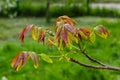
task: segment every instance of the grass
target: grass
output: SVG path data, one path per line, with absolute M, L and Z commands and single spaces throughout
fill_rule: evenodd
M 6 78 L 9 80 L 41 80 L 39 79 L 44 80 L 108 80 L 109 77 L 109 80 L 119 80 L 120 77 L 119 72 L 103 70 L 97 70 L 85 68 L 83 67 L 70 62 L 65 62 L 64 60 L 60 61 L 56 59 L 53 59 L 54 63 L 55 64 L 49 64 L 41 60 L 40 65 L 38 69 L 34 69 L 33 64 L 31 60 L 24 66 L 24 68 L 18 72 L 14 72 L 14 70 L 10 67 L 10 63 L 13 58 L 19 51 L 24 50 L 28 51 L 28 50 L 37 52 L 38 53 L 55 54 L 59 54 L 59 53 L 54 46 L 51 50 L 47 47 L 37 43 L 30 38 L 28 34 L 27 38 L 25 40 L 25 45 L 23 46 L 21 45 L 19 40 L 18 39 L 18 35 L 19 33 L 23 28 L 26 24 L 35 24 L 39 26 L 48 27 L 53 28 L 53 24 L 55 21 L 55 19 L 52 19 L 50 24 L 46 24 L 44 18 L 32 18 L 6 19 L 2 18 L 4 19 L 0 19 L 0 64 L 0 79 L 2 80 L 2 78 Z M 92 44 L 90 43 L 89 43 L 87 51 L 90 55 L 99 60 L 107 64 L 115 66 L 120 66 L 120 53 L 119 55 L 120 49 L 119 51 L 120 44 L 120 40 L 119 36 L 120 32 L 119 31 L 120 19 L 114 18 L 106 18 L 94 17 L 90 17 L 86 16 L 86 17 L 73 18 L 78 22 L 76 25 L 78 27 L 82 26 L 91 27 L 101 24 L 105 25 L 109 30 L 110 31 L 110 35 L 108 39 L 104 40 L 98 37 L 97 38 L 96 42 Z M 76 54 L 76 55 L 72 57 L 76 57 L 77 59 L 82 61 L 86 63 L 92 63 L 87 60 L 83 55 L 80 55 Z

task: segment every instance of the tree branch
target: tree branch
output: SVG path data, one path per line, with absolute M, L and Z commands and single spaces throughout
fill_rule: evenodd
M 74 46 L 72 46 L 76 49 L 81 51 L 80 52 L 84 55 L 91 61 L 96 63 L 100 65 L 101 66 L 97 66 L 86 64 L 85 64 L 73 58 L 69 58 L 70 61 L 74 63 L 78 64 L 84 67 L 96 69 L 104 69 L 108 70 L 119 71 L 120 73 L 120 68 L 118 67 L 110 66 L 103 63 L 93 58 L 86 53 L 85 50 L 80 49 L 80 46 L 79 47 L 79 48 L 78 48 Z M 60 58 L 62 56 L 49 56 L 52 58 Z
M 62 56 L 48 56 L 51 58 L 60 58 Z
M 111 66 L 106 65 L 104 66 L 94 66 L 86 64 L 83 63 L 72 58 L 70 58 L 70 61 L 80 65 L 85 67 L 97 69 L 105 69 L 109 70 L 120 71 L 120 68 Z
M 106 66 L 107 65 L 93 58 L 86 53 L 84 49 L 81 48 L 80 44 L 78 44 L 78 47 L 80 47 L 75 49 L 81 50 L 80 51 L 81 53 L 86 56 L 89 60 L 98 64 L 102 66 Z
M 95 66 L 87 64 L 85 64 L 73 58 L 69 58 L 70 61 L 79 65 L 80 65 L 84 67 L 96 69 L 104 69 L 108 70 L 119 71 L 120 73 L 120 68 L 118 67 L 110 66 L 105 64 L 100 66 Z M 48 56 L 51 58 L 60 58 L 62 56 Z M 93 57 L 92 59 L 94 60 Z M 91 60 L 91 57 L 90 58 Z M 96 63 L 96 60 L 95 61 Z M 98 61 L 97 62 L 98 64 Z M 100 63 L 101 65 L 101 62 Z M 102 64 L 103 64 L 103 63 L 102 62 Z
M 107 65 L 95 59 L 88 55 L 85 51 L 81 51 L 82 53 L 83 54 L 90 60 L 100 65 L 105 66 Z

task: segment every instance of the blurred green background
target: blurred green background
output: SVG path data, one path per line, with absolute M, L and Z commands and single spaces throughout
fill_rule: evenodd
M 27 1 L 22 0 L 16 1 L 18 0 L 1 0 L 0 3 L 0 80 L 53 80 L 120 80 L 120 72 L 105 70 L 98 70 L 86 68 L 83 67 L 73 63 L 64 61 L 64 60 L 60 61 L 57 59 L 53 59 L 54 63 L 53 64 L 49 64 L 41 60 L 38 69 L 35 69 L 31 60 L 27 62 L 27 64 L 20 71 L 16 72 L 14 72 L 13 68 L 11 68 L 10 64 L 14 56 L 20 51 L 34 51 L 38 53 L 44 53 L 53 55 L 55 54 L 59 54 L 59 51 L 54 47 L 51 49 L 48 47 L 32 40 L 30 35 L 27 35 L 24 46 L 22 46 L 19 39 L 18 40 L 18 35 L 23 28 L 28 24 L 33 24 L 37 25 L 41 27 L 48 27 L 52 29 L 54 25 L 56 17 L 58 17 L 62 15 L 67 15 L 71 17 L 76 21 L 77 21 L 76 27 L 85 26 L 83 27 L 88 27 L 92 28 L 100 24 L 104 25 L 105 26 L 109 29 L 110 33 L 109 38 L 104 40 L 98 37 L 95 43 L 89 43 L 88 46 L 87 52 L 93 57 L 103 62 L 112 66 L 120 66 L 120 48 L 120 36 L 119 38 L 120 32 L 120 5 L 119 0 L 66 0 L 50 0 L 48 15 L 46 15 L 47 11 L 46 13 L 47 0 L 25 0 Z M 87 60 L 83 55 L 81 55 L 75 54 L 77 55 L 72 56 L 85 63 L 90 64 L 94 64 Z M 49 23 L 45 22 L 48 21 L 45 19 L 49 19 Z

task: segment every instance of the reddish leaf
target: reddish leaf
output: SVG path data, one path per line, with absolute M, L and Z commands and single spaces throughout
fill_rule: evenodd
M 87 28 L 79 28 L 79 30 L 83 32 L 86 36 L 89 36 L 91 34 L 91 30 Z
M 67 16 L 61 16 L 57 18 L 55 25 L 55 33 L 59 27 L 64 27 L 65 24 L 67 24 L 71 25 L 72 28 L 74 28 L 74 23 L 75 23 L 72 19 Z
M 66 29 L 65 28 L 62 32 L 62 38 L 64 42 L 62 42 L 66 45 L 68 42 L 68 34 Z
M 55 40 L 57 41 L 57 45 L 59 49 L 61 49 L 65 46 L 67 45 L 65 44 L 70 44 L 71 37 L 70 37 L 68 33 L 72 34 L 73 35 L 77 34 L 76 33 L 74 26 L 74 22 L 75 23 L 72 19 L 67 16 L 61 16 L 57 18 L 55 25 L 55 33 L 56 31 Z
M 27 52 L 22 52 L 18 53 L 18 54 L 12 61 L 11 65 L 14 69 L 16 71 L 20 70 L 26 63 L 28 58 L 29 58 L 29 56 Z
M 62 27 L 59 27 L 57 31 L 55 36 L 57 41 L 58 41 L 59 38 L 61 33 Z
M 46 31 L 41 31 L 39 35 L 38 41 L 42 42 L 43 44 L 44 42 Z
M 73 26 L 69 24 L 65 24 L 64 27 L 69 31 L 74 34 L 75 34 L 75 30 Z
M 82 37 L 79 33 L 78 35 L 78 39 L 81 41 L 82 41 Z
M 58 17 L 60 18 L 66 22 L 72 25 L 74 25 L 75 21 L 74 21 L 69 17 L 65 15 L 66 16 L 62 16 Z
M 31 58 L 32 59 L 34 63 L 34 67 L 37 68 L 39 64 L 39 57 L 36 53 L 32 52 L 27 52 L 23 51 L 21 52 L 20 52 L 16 55 L 18 56 L 14 56 L 16 57 L 12 60 L 11 65 L 14 69 L 16 71 L 20 70 L 26 63 L 30 56 Z
M 19 35 L 19 39 L 21 40 L 22 44 L 24 44 L 24 38 L 26 34 L 30 31 L 33 26 L 34 25 L 27 25 Z

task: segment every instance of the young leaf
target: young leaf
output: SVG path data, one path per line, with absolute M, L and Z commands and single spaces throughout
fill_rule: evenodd
M 73 34 L 69 32 L 68 31 L 68 36 L 69 36 L 71 40 L 77 43 L 78 43 L 78 41 L 77 37 Z M 69 39 L 69 41 L 70 41 L 70 40 Z
M 96 26 L 94 29 L 94 30 L 96 33 L 96 34 L 102 38 L 106 39 L 109 34 L 108 30 L 102 25 L 98 25 L 100 26 Z
M 91 30 L 87 28 L 79 28 L 79 30 L 83 32 L 86 36 L 89 36 L 91 34 Z
M 91 33 L 91 30 L 87 28 L 82 28 L 84 27 L 80 28 L 77 28 L 76 31 L 78 35 L 78 39 L 80 40 L 85 39 L 87 40 Z
M 48 42 L 46 43 L 50 43 L 50 44 L 52 48 L 52 44 L 53 45 L 57 46 L 57 42 L 56 44 L 53 38 L 54 37 L 49 37 L 51 38 L 48 38 Z
M 19 39 L 21 40 L 22 44 L 24 44 L 24 38 L 26 34 L 30 31 L 33 26 L 34 25 L 27 25 L 22 31 L 19 35 Z
M 54 44 L 54 40 L 53 37 L 51 37 L 47 39 L 49 40 L 46 41 L 46 45 L 47 43 L 51 49 Z
M 64 24 L 65 29 L 71 32 L 71 33 L 75 34 L 75 30 L 73 26 L 69 24 Z
M 43 44 L 44 42 L 46 31 L 41 31 L 39 35 L 38 41 L 42 42 Z
M 58 44 L 58 48 L 59 50 L 63 50 L 63 45 L 64 47 L 65 43 L 63 43 L 63 40 L 60 35 L 59 43 Z
M 82 41 L 82 37 L 79 33 L 78 36 L 79 41 Z
M 64 30 L 62 32 L 62 38 L 65 44 L 65 46 L 68 42 L 68 34 L 66 29 L 64 27 Z
M 55 25 L 55 30 L 56 34 L 55 35 L 55 39 L 58 45 L 57 46 L 59 50 L 61 50 L 68 44 L 70 44 L 70 40 L 72 40 L 69 34 L 69 33 L 73 35 L 73 37 L 76 33 L 74 26 L 74 22 L 75 23 L 72 19 L 67 16 L 61 16 L 57 18 Z M 75 38 L 76 40 L 76 42 L 78 42 L 77 38 Z
M 90 35 L 90 37 L 89 37 L 91 42 L 94 43 L 95 41 L 95 35 L 93 31 Z
M 16 71 L 20 70 L 26 63 L 29 57 L 28 53 L 23 51 L 24 52 L 19 52 L 16 57 L 12 60 L 11 65 L 14 69 Z
M 59 39 L 61 34 L 62 28 L 63 27 L 59 27 L 57 31 L 55 37 L 57 42 Z
M 35 52 L 29 52 L 29 54 L 31 58 L 34 63 L 34 67 L 37 68 L 39 65 L 39 60 L 40 62 L 39 57 Z
M 38 27 L 34 26 L 32 28 L 32 37 L 34 40 L 38 40 L 38 36 L 39 32 L 38 31 Z
M 42 59 L 47 62 L 49 63 L 53 63 L 52 59 L 47 55 L 42 53 L 43 54 L 40 54 L 41 59 Z
M 29 58 L 31 58 L 34 63 L 34 67 L 37 68 L 39 65 L 39 57 L 36 53 L 32 52 L 21 51 L 23 52 L 19 52 L 16 57 L 12 60 L 11 65 L 14 69 L 15 71 L 19 71 L 26 63 Z
M 87 37 L 82 31 L 78 31 L 78 35 L 81 35 L 82 38 L 80 39 L 85 38 L 83 39 L 88 39 L 88 35 Z
M 74 28 L 74 25 L 75 21 L 74 21 L 70 18 L 67 16 L 61 16 L 56 19 L 55 28 L 54 26 L 55 30 L 55 33 L 59 27 L 64 27 L 65 24 L 69 24 L 69 26 Z
M 71 25 L 74 25 L 75 21 L 73 20 L 69 17 L 65 15 L 63 16 L 59 16 L 61 17 L 57 18 L 63 20 Z

